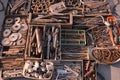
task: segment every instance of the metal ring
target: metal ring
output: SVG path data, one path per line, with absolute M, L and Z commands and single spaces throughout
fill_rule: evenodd
M 70 0 L 67 4 L 68 5 L 72 5 L 73 4 Z
M 41 13 L 42 11 L 43 10 L 37 9 L 38 13 Z
M 37 3 L 37 0 L 32 0 L 32 3 Z
M 32 5 L 31 8 L 33 11 L 34 9 L 36 6 L 37 5 Z
M 13 33 L 9 36 L 9 40 L 12 41 L 16 41 L 18 38 L 18 33 Z
M 11 30 L 9 29 L 5 29 L 3 33 L 3 37 L 7 37 L 11 34 Z
M 40 6 L 36 9 L 39 11 L 43 9 L 43 8 L 44 7 Z
M 47 9 L 48 8 L 46 4 L 45 3 L 42 7 L 43 9 Z
M 8 39 L 10 38 L 4 38 L 1 43 L 3 46 L 10 46 L 8 45 L 12 42 Z
M 16 31 L 20 30 L 21 26 L 19 23 L 17 23 L 13 25 L 12 28 L 15 32 Z
M 10 24 L 13 23 L 13 19 L 11 18 L 7 18 L 5 21 L 6 24 Z
M 38 2 L 37 1 L 36 6 L 39 6 L 40 4 L 40 2 Z
M 26 41 L 23 37 L 22 39 L 18 40 L 17 43 L 18 46 L 22 46 L 25 45 Z
M 50 2 L 46 2 L 47 6 L 50 6 L 51 3 Z
M 37 9 L 34 8 L 33 11 L 33 13 L 37 13 L 38 12 Z

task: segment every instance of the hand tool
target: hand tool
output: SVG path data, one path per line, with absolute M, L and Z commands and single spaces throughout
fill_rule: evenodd
M 55 50 L 55 54 L 54 52 L 55 56 L 55 61 L 57 58 L 58 46 L 58 36 L 59 30 L 60 29 L 56 28 L 54 33 L 53 34 L 53 47 Z
M 21 26 L 19 23 L 15 23 L 12 27 L 13 30 L 16 31 L 20 30 Z
M 85 70 L 87 71 L 89 68 L 91 62 L 89 61 L 87 61 Z
M 48 33 L 48 37 L 47 48 L 47 59 L 51 58 L 50 57 L 50 49 L 51 45 L 50 47 L 51 39 L 51 35 L 52 34 Z
M 37 28 L 35 30 L 36 34 L 37 44 L 38 53 L 41 53 L 42 51 L 42 42 L 41 37 L 42 39 L 41 30 Z

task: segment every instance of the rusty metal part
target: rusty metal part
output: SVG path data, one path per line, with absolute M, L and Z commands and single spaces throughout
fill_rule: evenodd
M 5 46 L 9 46 L 11 42 L 9 39 L 10 38 L 4 38 L 1 42 L 2 45 Z
M 11 34 L 11 30 L 9 29 L 5 29 L 3 33 L 3 37 L 7 37 Z
M 84 13 L 87 15 L 93 15 L 96 14 L 94 15 L 98 14 L 109 15 L 111 14 L 110 7 L 108 2 L 86 2 L 84 3 L 85 7 Z
M 45 14 L 46 15 L 50 13 L 48 12 L 50 12 L 48 8 L 50 8 L 48 7 L 56 1 L 52 0 L 48 0 L 44 1 L 40 0 L 41 1 L 37 0 L 39 1 L 32 1 L 32 3 L 31 10 L 33 14 Z
M 18 40 L 22 38 L 22 34 L 18 32 L 18 37 L 19 35 Z
M 7 18 L 5 21 L 6 24 L 12 24 L 14 20 L 11 18 Z
M 20 50 L 19 50 L 13 49 L 15 50 L 6 51 L 2 52 L 3 54 L 8 55 L 18 55 Z
M 12 13 L 23 5 L 26 1 L 27 0 L 20 0 L 18 1 L 17 1 L 15 5 L 14 5 L 10 11 Z
M 26 42 L 27 41 L 23 38 L 19 40 L 18 39 L 17 44 L 19 46 L 24 46 Z
M 96 80 L 96 76 L 97 74 L 95 64 L 97 63 L 93 60 L 84 60 L 83 63 L 83 68 L 84 66 L 83 71 L 84 74 L 83 75 L 83 80 Z
M 31 7 L 32 10 L 35 10 L 33 9 L 37 6 L 33 4 Z M 41 7 L 41 6 L 40 5 L 40 7 Z
M 94 8 L 97 8 L 101 6 L 103 6 L 109 4 L 108 2 L 86 2 L 83 4 L 92 9 Z
M 80 60 L 89 59 L 88 54 L 84 53 L 84 54 L 79 53 L 81 54 L 74 54 L 76 55 L 72 54 L 67 55 L 69 54 L 62 54 L 61 57 L 63 60 Z
M 67 9 L 66 8 L 66 7 L 64 2 L 60 2 L 58 3 L 57 3 L 53 5 L 50 6 L 49 9 L 51 12 L 52 13 L 56 13 L 61 12 Z
M 51 77 L 52 73 L 52 71 L 50 71 L 46 73 L 43 75 L 43 78 L 46 78 Z
M 54 36 L 53 41 L 53 47 L 56 48 L 57 48 L 58 36 L 59 30 L 60 29 L 56 28 L 54 33 L 53 34 L 53 38 Z
M 119 55 L 120 50 L 116 48 L 112 47 L 110 48 L 93 48 L 92 51 L 92 55 L 95 59 L 99 61 L 99 63 L 108 64 L 110 64 L 118 62 L 120 59 L 120 53 Z
M 85 77 L 86 77 L 91 74 L 96 70 L 92 69 L 91 70 L 87 72 L 84 76 Z
M 93 39 L 93 40 L 96 46 L 97 45 L 99 47 L 106 47 L 104 46 L 108 47 L 106 46 L 112 46 L 113 44 L 109 33 L 110 33 L 109 29 L 105 26 L 98 26 L 93 28 L 90 30 L 86 32 L 89 33 L 92 35 Z
M 17 40 L 19 36 L 18 33 L 13 33 L 9 36 L 9 40 L 12 41 L 16 41 Z
M 28 25 L 26 24 L 21 24 L 21 28 L 20 31 L 24 31 L 23 32 L 28 30 Z
M 47 1 L 49 2 L 46 2 L 47 6 L 50 6 L 51 2 Z
M 42 35 L 40 34 L 42 34 L 40 29 L 36 28 L 35 32 L 36 32 L 37 45 L 38 53 L 41 53 L 42 51 L 42 40 L 41 39 Z
M 12 27 L 13 30 L 16 31 L 20 30 L 21 26 L 19 23 L 18 24 L 14 24 Z
M 62 23 L 66 23 L 68 21 L 66 20 L 59 19 L 53 18 L 49 19 L 35 19 L 32 21 L 39 23 L 37 22 L 42 23 L 51 23 L 56 22 L 57 23 L 61 22 Z
M 89 68 L 91 62 L 89 61 L 87 61 L 85 70 L 87 71 Z
M 1 77 L 6 78 L 11 78 L 18 77 L 22 77 L 22 73 L 21 75 L 22 71 L 22 67 L 21 69 L 17 69 L 13 68 L 15 69 L 4 69 L 3 72 L 3 76 Z
M 65 70 L 72 72 L 74 74 L 76 74 L 74 75 L 78 77 L 79 75 L 80 74 L 70 68 L 69 66 L 65 65 L 64 64 Z
M 68 4 L 66 5 L 72 5 L 74 3 L 72 1 L 68 1 Z
M 16 17 L 15 19 L 15 23 L 19 23 L 21 19 L 19 18 L 21 17 Z
M 49 34 L 48 33 L 48 37 L 47 48 L 47 59 L 51 58 L 50 57 L 50 45 L 51 37 L 53 37 Z

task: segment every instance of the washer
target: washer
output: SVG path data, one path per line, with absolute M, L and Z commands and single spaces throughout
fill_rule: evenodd
M 13 19 L 11 18 L 6 18 L 5 23 L 6 24 L 12 24 L 13 23 Z
M 18 33 L 18 39 L 21 39 L 22 38 L 22 34 L 20 33 Z
M 3 33 L 3 37 L 7 37 L 11 34 L 11 30 L 9 29 L 5 29 Z
M 20 30 L 21 26 L 19 23 L 15 23 L 12 27 L 13 30 L 16 31 Z
M 22 34 L 26 35 L 28 28 L 27 24 L 21 24 L 21 28 L 19 32 Z
M 13 33 L 9 36 L 9 40 L 12 41 L 16 41 L 18 38 L 18 33 Z
M 10 46 L 8 45 L 12 42 L 8 39 L 10 38 L 4 38 L 1 42 L 2 45 L 5 46 Z
M 24 46 L 26 42 L 27 41 L 23 38 L 19 40 L 18 39 L 17 44 L 19 46 Z
M 15 23 L 19 23 L 21 19 L 19 18 L 21 17 L 16 17 L 15 19 Z

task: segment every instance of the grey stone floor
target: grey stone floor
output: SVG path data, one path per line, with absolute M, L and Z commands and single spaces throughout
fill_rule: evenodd
M 100 72 L 105 78 L 105 80 L 120 80 L 120 62 L 118 62 L 118 63 L 110 65 L 101 65 L 103 64 L 98 65 L 98 70 L 97 68 L 98 72 Z M 118 3 L 118 0 L 107 0 L 110 4 L 111 5 L 111 9 L 113 13 L 114 16 L 115 14 L 118 18 L 119 21 L 120 19 L 119 15 L 118 17 L 114 12 L 115 12 L 114 6 Z M 4 16 L 4 11 L 3 11 L 1 12 L 0 13 L 0 25 L 1 27 L 4 19 L 5 14 Z M 9 0 L 0 0 L 4 3 L 5 7 L 7 5 L 7 1 Z M 116 11 L 119 11 L 120 12 L 120 7 L 116 9 L 118 10 Z M 0 8 L 1 10 L 1 6 L 0 4 Z M 98 80 L 100 80 L 99 78 Z M 119 13 L 119 14 L 120 14 L 120 13 Z

